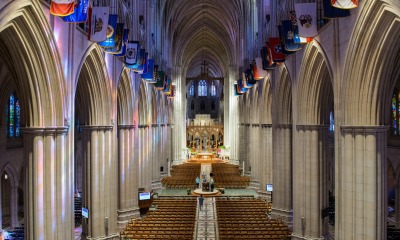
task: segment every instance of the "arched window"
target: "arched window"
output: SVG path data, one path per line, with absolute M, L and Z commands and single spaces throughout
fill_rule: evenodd
M 17 97 L 15 91 L 9 98 L 9 100 L 7 106 L 6 118 L 7 130 L 6 128 L 8 138 L 16 138 L 21 136 L 20 127 L 20 108 L 19 101 Z
M 212 82 L 211 89 L 210 88 L 211 96 L 216 96 L 216 85 L 215 87 L 214 82 Z
M 189 88 L 189 94 L 190 96 L 194 96 L 194 89 L 195 87 L 193 82 L 192 82 Z
M 330 124 L 329 131 L 334 131 L 335 127 L 334 122 L 334 118 L 332 110 L 330 113 Z
M 198 86 L 198 96 L 207 96 L 207 82 L 204 80 L 200 80 Z
M 400 131 L 399 127 L 400 123 L 400 91 L 396 89 L 395 90 L 392 97 L 392 105 L 391 109 L 392 121 L 392 131 L 393 135 L 398 136 L 400 135 Z

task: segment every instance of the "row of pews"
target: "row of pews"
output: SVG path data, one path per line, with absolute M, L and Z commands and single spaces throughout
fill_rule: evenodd
M 229 188 L 244 189 L 248 187 L 250 182 L 250 178 L 246 176 L 241 176 L 240 173 L 239 167 L 240 166 L 231 164 L 223 163 L 212 163 L 212 169 L 214 176 L 215 189 L 216 188 Z
M 216 207 L 218 219 L 219 240 L 244 239 L 291 239 L 291 234 L 287 226 L 283 222 L 282 220 L 272 219 L 268 218 L 267 213 L 271 210 L 272 206 L 263 200 L 251 198 L 225 198 L 221 197 L 216 199 Z
M 194 188 L 195 184 L 196 177 L 200 176 L 201 167 L 201 163 L 187 163 L 179 165 L 174 165 L 172 168 L 171 172 L 171 176 L 163 178 L 161 182 L 166 188 L 181 189 Z
M 195 223 L 197 200 L 194 196 L 189 198 L 158 198 L 153 200 L 153 205 L 156 209 L 155 211 L 151 211 L 142 219 L 131 220 L 126 227 L 121 233 L 121 239 L 125 240 L 154 239 L 193 239 Z

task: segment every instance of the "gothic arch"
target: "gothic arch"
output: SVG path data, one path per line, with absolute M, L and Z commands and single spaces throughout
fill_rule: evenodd
M 111 96 L 111 82 L 108 76 L 106 65 L 101 48 L 96 43 L 92 43 L 85 53 L 79 68 L 76 86 L 75 99 L 76 107 L 76 111 L 80 113 L 80 120 L 83 125 L 96 125 L 107 126 L 111 125 L 111 108 L 112 101 Z
M 26 117 L 26 125 L 38 127 L 41 126 L 64 126 L 64 114 L 65 90 L 63 72 L 54 37 L 42 10 L 40 2 L 27 0 L 17 0 L 15 1 L 4 1 L 0 6 L 0 50 L 0 58 L 7 59 L 8 67 L 11 71 L 16 83 L 17 90 L 20 94 L 20 100 L 27 105 L 21 110 Z
M 18 185 L 18 181 L 19 179 L 18 174 L 14 167 L 8 162 L 3 166 L 3 167 L 1 171 L 0 170 L 0 175 L 1 177 L 4 172 L 9 176 L 10 180 L 11 188 L 17 187 Z
M 398 1 L 390 0 L 379 0 L 375 1 L 366 1 L 359 15 L 352 34 L 346 59 L 343 80 L 343 85 L 341 91 L 341 109 L 343 109 L 343 125 L 382 125 L 390 123 L 388 113 L 390 105 L 390 98 L 397 79 L 400 77 L 400 69 L 398 63 L 400 59 L 400 46 L 399 42 L 400 34 L 400 6 Z
M 289 74 L 285 65 L 280 65 L 282 66 L 277 67 L 275 71 L 276 71 L 278 75 L 272 83 L 273 95 L 273 103 L 272 105 L 274 109 L 276 121 L 273 121 L 279 124 L 292 124 L 292 90 L 290 78 Z
M 262 96 L 261 94 L 262 99 L 260 99 L 262 102 L 260 108 L 262 112 L 260 118 L 261 116 L 261 121 L 260 123 L 264 124 L 264 123 L 268 124 L 272 123 L 272 115 L 271 117 L 272 111 L 272 95 L 271 82 L 270 80 L 269 75 L 264 78 L 263 82 L 262 91 Z
M 134 125 L 134 113 L 135 109 L 134 104 L 134 97 L 135 93 L 130 74 L 130 70 L 128 68 L 124 68 L 121 73 L 121 74 L 118 86 L 117 101 L 118 110 L 117 114 L 118 118 L 118 125 Z
M 329 124 L 330 107 L 333 102 L 333 93 L 331 80 L 332 76 L 330 68 L 328 64 L 327 59 L 321 51 L 322 49 L 317 47 L 313 44 L 308 44 L 305 49 L 302 64 L 300 69 L 298 90 L 296 103 L 299 110 L 297 114 L 298 124 Z
M 143 80 L 141 84 L 140 84 L 138 100 L 138 111 L 139 117 L 138 115 L 139 123 L 140 124 L 148 124 L 148 120 L 149 112 L 148 114 L 149 109 L 147 89 L 146 82 L 145 84 Z

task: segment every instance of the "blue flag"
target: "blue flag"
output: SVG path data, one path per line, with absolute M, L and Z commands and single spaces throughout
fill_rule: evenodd
M 112 14 L 110 14 L 109 17 L 108 22 L 108 26 L 106 31 L 106 35 L 107 39 L 105 41 L 99 42 L 98 43 L 101 47 L 106 48 L 114 47 L 115 45 L 115 40 L 117 24 L 118 15 Z
M 239 96 L 243 94 L 244 93 L 239 92 L 238 89 L 238 84 L 236 83 L 233 85 L 234 89 L 234 96 Z
M 115 39 L 115 43 L 114 47 L 106 48 L 104 48 L 105 51 L 112 54 L 120 54 L 122 51 L 123 42 L 124 34 L 124 23 L 118 23 L 117 25 Z
M 331 0 L 323 0 L 324 16 L 326 18 L 337 18 L 350 16 L 350 10 L 346 9 L 336 8 L 338 7 L 333 7 L 331 4 Z
M 284 45 L 286 51 L 296 51 L 301 49 L 301 44 L 295 43 L 294 40 L 294 34 L 292 22 L 291 20 L 283 20 L 282 23 L 282 30 Z
M 144 81 L 148 82 L 153 83 L 155 82 L 154 75 L 154 60 L 152 59 L 148 59 L 147 62 L 147 72 L 142 74 L 141 77 Z
M 123 44 L 122 48 L 121 53 L 117 54 L 114 55 L 116 56 L 125 56 L 126 52 L 126 47 L 128 42 L 129 30 L 130 29 L 124 29 L 123 36 L 123 41 L 122 45 Z
M 283 31 L 282 25 L 278 25 L 279 36 L 281 45 L 281 52 L 286 55 L 290 55 L 294 53 L 296 52 L 294 51 L 288 51 L 286 48 L 285 43 L 285 39 Z
M 89 4 L 89 0 L 78 0 L 78 2 L 74 7 L 74 11 L 72 14 L 62 17 L 63 21 L 73 23 L 82 23 L 87 21 L 88 16 Z
M 168 78 L 167 79 L 166 85 L 163 91 L 165 93 L 169 93 L 171 90 L 171 80 L 172 79 Z

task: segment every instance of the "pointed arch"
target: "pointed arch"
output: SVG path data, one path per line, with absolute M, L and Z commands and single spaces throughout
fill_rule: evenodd
M 329 124 L 331 104 L 333 104 L 333 97 L 332 78 L 331 71 L 326 58 L 321 51 L 321 48 L 317 48 L 314 44 L 308 44 L 305 49 L 299 75 L 299 84 L 296 103 L 299 110 L 297 114 L 298 124 Z
M 25 103 L 22 115 L 26 116 L 26 126 L 64 126 L 65 96 L 65 85 L 62 66 L 52 31 L 42 10 L 40 2 L 27 0 L 17 0 L 15 1 L 4 1 L 0 6 L 0 47 L 0 58 L 7 59 L 6 63 L 14 78 L 17 91 L 20 95 L 20 100 Z
M 2 176 L 4 172 L 7 173 L 8 176 L 10 181 L 11 187 L 12 188 L 17 187 L 18 185 L 18 181 L 19 179 L 18 174 L 14 167 L 8 162 L 3 166 L 2 170 L 1 168 L 0 176 Z
M 273 117 L 277 120 L 273 122 L 275 122 L 278 124 L 292 124 L 292 90 L 290 77 L 287 69 L 285 65 L 282 65 L 277 68 L 277 76 L 272 84 L 273 92 L 273 101 L 274 101 L 272 105 L 274 109 Z
M 131 80 L 130 71 L 128 68 L 124 68 L 121 73 L 117 91 L 117 110 L 118 108 L 117 116 L 119 125 L 134 125 L 134 113 L 135 109 L 134 104 L 134 87 Z
M 343 125 L 385 125 L 390 123 L 390 115 L 388 115 L 390 104 L 390 98 L 397 80 L 400 76 L 399 59 L 400 61 L 400 46 L 399 42 L 400 34 L 400 5 L 398 1 L 388 1 L 379 0 L 375 1 L 366 1 L 359 15 L 350 40 L 344 67 L 343 85 L 341 91 L 341 104 L 340 108 L 343 109 Z
M 80 120 L 82 125 L 101 125 L 106 126 L 110 125 L 112 116 L 111 109 L 112 100 L 111 97 L 111 82 L 108 75 L 106 65 L 101 48 L 97 44 L 93 43 L 89 47 L 85 53 L 79 68 L 76 86 L 75 99 L 76 112 L 80 113 Z

